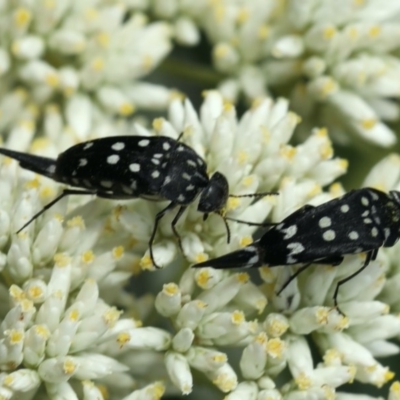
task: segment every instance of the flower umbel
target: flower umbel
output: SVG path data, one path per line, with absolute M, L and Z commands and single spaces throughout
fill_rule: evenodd
M 172 214 L 161 220 L 154 248 L 156 260 L 166 271 L 140 274 L 141 269 L 153 269 L 147 250 L 155 215 L 165 206 L 141 199 L 118 205 L 111 201 L 85 198 L 63 199 L 18 235 L 13 233 L 56 193 L 56 184 L 19 168 L 15 162 L 3 158 L 0 171 L 0 181 L 4 195 L 1 200 L 0 233 L 2 281 L 0 286 L 1 308 L 0 368 L 1 396 L 12 399 L 21 395 L 74 398 L 83 393 L 83 398 L 140 399 L 159 399 L 164 392 L 188 394 L 197 390 L 195 370 L 230 399 L 254 398 L 289 399 L 328 399 L 347 395 L 336 392 L 341 385 L 354 380 L 381 386 L 393 377 L 392 372 L 375 357 L 398 353 L 398 346 L 388 340 L 400 334 L 400 319 L 388 309 L 398 301 L 385 285 L 396 285 L 395 270 L 392 279 L 385 283 L 386 272 L 390 270 L 390 252 L 382 252 L 361 275 L 342 287 L 339 299 L 345 318 L 332 308 L 332 295 L 337 281 L 355 271 L 363 261 L 360 255 L 350 256 L 338 267 L 314 266 L 294 280 L 279 297 L 275 293 L 291 272 L 289 267 L 260 268 L 261 284 L 247 274 L 208 268 L 182 271 L 182 267 L 248 245 L 252 239 L 255 227 L 231 222 L 231 243 L 227 243 L 225 227 L 217 214 L 204 221 L 195 204 L 189 207 L 177 227 L 182 240 L 183 256 L 171 229 Z M 225 216 L 256 222 L 264 220 L 279 221 L 306 203 L 320 204 L 344 193 L 340 185 L 333 184 L 323 193 L 322 187 L 330 184 L 346 170 L 347 162 L 334 157 L 326 129 L 314 129 L 307 140 L 296 147 L 288 143 L 300 118 L 288 111 L 287 101 L 259 100 L 239 119 L 232 104 L 224 102 L 219 92 L 208 91 L 198 114 L 189 101 L 176 99 L 171 102 L 168 117 L 154 120 L 152 130 L 133 122 L 132 131 L 139 135 L 165 135 L 176 139 L 183 132 L 182 140 L 206 160 L 210 175 L 217 170 L 227 176 L 232 194 L 279 190 L 279 196 L 268 196 L 255 202 L 247 198 L 232 198 L 226 206 Z M 133 286 L 144 280 L 145 293 L 141 298 L 130 295 L 122 289 L 134 272 Z M 315 365 L 305 335 L 310 335 L 324 357 Z M 398 159 L 393 156 L 375 168 L 399 168 Z M 378 187 L 378 173 L 375 169 L 365 183 Z M 397 180 L 388 179 L 385 189 L 396 188 Z M 55 149 L 44 142 L 41 146 L 50 153 Z M 167 319 L 170 330 L 159 328 Z M 149 291 L 156 286 L 154 297 Z M 391 396 L 397 392 L 393 384 Z

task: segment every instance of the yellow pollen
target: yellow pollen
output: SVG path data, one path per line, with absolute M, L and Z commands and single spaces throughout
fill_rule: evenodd
M 92 21 L 98 18 L 98 11 L 94 8 L 87 8 L 85 11 L 85 18 Z
M 311 382 L 310 378 L 304 373 L 302 372 L 295 378 L 295 382 L 300 390 L 306 390 L 310 388 L 311 386 Z
M 328 321 L 328 317 L 329 311 L 326 307 L 318 307 L 318 308 L 315 314 L 316 320 L 319 325 L 326 325 Z
M 124 247 L 122 246 L 117 246 L 119 247 L 115 247 L 112 251 L 112 254 L 115 259 L 118 260 L 124 255 Z
M 355 365 L 351 365 L 347 368 L 349 368 L 349 372 L 351 376 L 350 377 L 348 382 L 351 383 L 353 383 L 357 370 L 356 366 Z
M 45 199 L 50 197 L 54 197 L 55 191 L 54 193 L 54 189 L 48 186 L 46 186 L 42 188 L 41 189 L 39 193 L 39 194 L 42 199 Z M 59 213 L 58 215 L 62 218 L 62 217 Z
M 131 338 L 130 334 L 126 332 L 121 332 L 117 337 L 117 342 L 121 348 L 127 343 L 129 342 Z
M 163 383 L 161 382 L 157 382 L 153 384 L 151 388 L 148 389 L 148 391 L 151 391 L 150 395 L 152 400 L 160 400 L 164 394 L 165 392 L 165 387 Z
M 142 64 L 144 68 L 148 71 L 152 68 L 154 64 L 154 60 L 152 56 L 148 55 L 147 55 L 143 57 Z
M 123 116 L 128 116 L 132 114 L 134 112 L 135 108 L 133 104 L 128 102 L 123 102 L 119 107 L 118 113 Z
M 258 29 L 257 33 L 257 37 L 261 40 L 264 40 L 268 38 L 270 34 L 270 28 L 266 25 L 261 25 Z
M 240 247 L 244 247 L 250 245 L 253 241 L 252 237 L 250 236 L 246 236 L 242 238 L 241 237 L 240 244 L 239 242 L 240 246 Z
M 234 325 L 241 325 L 244 321 L 245 323 L 245 317 L 243 312 L 238 310 L 237 310 L 232 313 L 232 317 L 231 320 Z
M 83 229 L 85 228 L 85 224 L 83 219 L 82 216 L 75 216 L 67 221 L 67 223 L 66 223 L 68 228 L 79 227 L 77 228 Z
M 333 79 L 329 78 L 327 79 L 326 79 L 321 89 L 321 93 L 320 91 L 321 96 L 325 97 L 337 89 L 337 85 L 335 81 Z
M 222 353 L 218 354 L 213 357 L 213 361 L 217 363 L 223 363 L 227 361 L 227 357 L 226 354 Z
M 333 38 L 336 34 L 337 33 L 336 28 L 332 26 L 327 26 L 323 31 L 323 38 L 327 40 L 329 40 Z
M 153 266 L 153 263 L 150 256 L 149 255 L 144 255 L 140 261 L 140 265 L 143 271 L 144 270 L 151 270 Z
M 242 272 L 244 273 L 239 273 L 237 274 L 237 278 L 238 282 L 243 283 L 247 283 L 249 281 L 249 277 L 248 273 Z
M 230 197 L 227 202 L 227 206 L 226 207 L 228 211 L 234 210 L 240 206 L 241 202 L 242 201 L 238 198 Z
M 20 28 L 23 28 L 27 26 L 30 22 L 32 17 L 30 12 L 27 8 L 21 7 L 15 11 L 14 16 L 14 21 L 16 25 Z
M 99 390 L 104 400 L 108 400 L 110 397 L 110 395 L 107 386 L 103 384 L 98 384 L 97 387 Z
M 198 263 L 203 262 L 207 260 L 207 255 L 204 253 L 198 253 L 198 255 L 197 253 L 195 257 L 196 263 Z
M 235 109 L 234 108 L 234 107 L 232 103 L 228 101 L 224 101 L 224 105 L 223 106 L 224 112 L 230 112 Z
M 378 121 L 374 118 L 368 118 L 370 119 L 365 119 L 361 121 L 361 125 L 363 128 L 368 130 L 374 128 L 377 122 Z
M 96 37 L 97 42 L 103 47 L 105 48 L 108 47 L 108 46 L 110 42 L 110 37 L 108 33 L 104 32 L 101 32 L 97 34 Z
M 309 197 L 313 197 L 322 192 L 321 186 L 317 184 L 315 184 L 309 192 L 308 195 Z
M 359 32 L 357 28 L 353 27 L 352 27 L 347 30 L 347 33 L 350 38 L 350 39 L 354 40 L 358 38 L 359 34 Z
M 44 6 L 49 9 L 53 9 L 55 6 L 56 5 L 55 0 L 42 0 Z
M 400 383 L 399 381 L 395 381 L 390 387 L 390 392 L 394 393 L 399 396 L 400 396 Z
M 89 250 L 82 254 L 81 259 L 85 264 L 88 264 L 93 262 L 95 258 L 93 251 Z
M 76 368 L 76 366 L 74 362 L 70 359 L 68 359 L 64 362 L 63 366 L 63 370 L 66 375 L 70 375 L 74 373 Z
M 199 287 L 204 288 L 206 287 L 211 277 L 209 270 L 210 269 L 201 269 L 199 273 L 196 276 L 196 282 Z
M 15 300 L 20 301 L 24 299 L 25 298 L 25 294 L 23 290 L 19 287 L 16 285 L 14 284 L 10 286 L 9 291 L 10 296 Z
M 35 325 L 34 328 L 34 330 L 36 334 L 44 339 L 46 339 L 50 336 L 50 332 L 48 328 L 44 325 Z
M 328 131 L 326 127 L 323 127 L 321 128 L 316 131 L 316 135 L 323 138 L 328 136 Z
M 247 176 L 249 177 L 245 177 L 242 181 L 243 185 L 248 187 L 252 185 L 254 181 L 254 176 Z
M 248 159 L 248 153 L 246 151 L 242 150 L 241 150 L 238 155 L 237 158 L 239 164 L 245 164 Z
M 37 189 L 40 185 L 39 180 L 40 179 L 36 178 L 30 181 L 26 182 L 25 187 L 27 189 Z
M 160 132 L 162 129 L 164 125 L 165 120 L 163 119 L 165 118 L 155 118 L 152 123 L 152 126 L 155 131 Z
M 276 358 L 281 358 L 285 346 L 283 341 L 281 339 L 277 338 L 273 338 L 268 341 L 267 348 L 268 353 L 271 357 Z
M 260 127 L 263 138 L 264 143 L 268 143 L 270 140 L 271 135 L 269 130 L 268 129 L 268 128 L 263 125 Z
M 32 103 L 30 103 L 26 106 L 26 110 L 29 112 L 30 116 L 31 117 L 35 119 L 38 117 L 41 112 L 40 108 L 36 104 Z
M 258 314 L 261 314 L 264 310 L 268 303 L 267 299 L 263 298 L 261 298 L 255 302 L 255 306 Z
M 287 330 L 289 327 L 288 323 L 285 322 L 280 320 L 275 319 L 272 322 L 268 327 L 268 331 L 267 329 L 268 334 L 274 337 L 279 337 L 283 335 Z
M 247 21 L 249 17 L 249 11 L 246 7 L 242 7 L 239 11 L 237 15 L 236 16 L 236 22 L 239 24 L 241 24 Z
M 169 296 L 174 296 L 178 294 L 179 294 L 179 286 L 174 283 L 163 284 L 163 293 L 164 293 Z
M 199 300 L 195 300 L 195 304 L 198 309 L 205 309 L 207 307 L 207 303 L 206 303 L 203 301 Z
M 219 44 L 215 46 L 213 50 L 214 57 L 218 59 L 222 59 L 226 57 L 229 52 L 229 47 L 225 44 Z
M 104 60 L 102 58 L 98 57 L 94 59 L 91 64 L 92 69 L 96 71 L 100 71 L 103 70 L 104 66 Z
M 221 3 L 214 3 L 213 6 L 214 15 L 217 22 L 221 22 L 224 20 L 226 13 L 226 7 Z
M 261 332 L 256 336 L 255 341 L 259 344 L 266 347 L 268 340 L 268 338 L 265 332 Z
M 330 141 L 323 146 L 322 147 L 320 150 L 321 157 L 326 160 L 331 158 L 333 155 L 333 151 Z
M 68 316 L 71 321 L 77 321 L 79 318 L 80 314 L 78 310 L 76 309 L 74 309 L 70 311 L 69 316 Z
M 286 145 L 280 149 L 280 154 L 282 157 L 286 157 L 288 160 L 292 160 L 295 156 L 297 152 L 297 150 L 296 148 L 289 145 Z
M 389 370 L 385 372 L 384 377 L 384 382 L 380 385 L 378 387 L 382 386 L 384 384 L 389 381 L 393 379 L 395 375 L 395 373 Z
M 70 97 L 71 95 L 75 93 L 76 89 L 75 87 L 71 86 L 65 86 L 63 89 L 63 93 L 66 97 Z
M 24 336 L 23 332 L 19 330 L 11 329 L 13 330 L 5 331 L 6 335 L 9 337 L 11 345 L 15 345 L 19 343 L 23 340 Z
M 217 377 L 212 381 L 214 385 L 215 385 L 222 391 L 226 393 L 232 391 L 237 385 L 237 380 L 223 373 L 219 373 Z
M 38 151 L 42 151 L 48 147 L 50 143 L 50 141 L 46 138 L 39 138 L 34 140 L 31 146 L 31 149 L 33 152 Z
M 344 159 L 339 159 L 339 166 L 341 169 L 346 171 L 348 168 L 349 163 L 348 160 Z
M 57 253 L 54 257 L 54 261 L 57 267 L 64 267 L 70 264 L 71 262 L 71 258 L 66 255 L 62 253 Z
M 353 4 L 356 6 L 363 6 L 365 4 L 365 0 L 353 0 Z
M 3 384 L 6 386 L 11 386 L 14 381 L 15 380 L 13 376 L 9 375 L 8 375 L 4 378 L 3 379 Z M 1 400 L 1 396 L 0 398 Z
M 58 76 L 56 73 L 50 72 L 51 73 L 47 73 L 45 77 L 45 81 L 49 86 L 54 88 L 59 86 L 59 81 L 60 81 Z
M 31 286 L 28 291 L 29 296 L 31 299 L 35 299 L 40 298 L 43 294 L 43 290 L 38 286 Z
M 379 26 L 374 26 L 370 28 L 368 33 L 369 33 L 370 36 L 374 38 L 378 36 L 381 32 L 381 27 Z
M 103 314 L 103 319 L 107 326 L 109 327 L 113 327 L 115 323 L 119 318 L 122 313 L 122 311 L 120 311 L 114 307 L 112 307 L 109 309 L 104 313 Z
M 134 275 L 138 275 L 142 270 L 141 271 L 140 261 L 139 259 L 135 259 L 130 265 L 130 269 Z
M 342 358 L 341 356 L 337 349 L 332 348 L 327 350 L 324 355 L 323 358 L 325 365 L 330 366 L 328 365 L 333 365 L 339 361 L 340 363 Z
M 24 129 L 29 131 L 33 131 L 35 128 L 35 124 L 33 120 L 27 119 L 19 123 L 18 126 Z

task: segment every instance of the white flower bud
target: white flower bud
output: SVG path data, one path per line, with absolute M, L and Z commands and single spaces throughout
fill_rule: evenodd
M 227 400 L 243 400 L 241 399 L 255 400 L 257 399 L 258 391 L 257 384 L 254 382 L 249 382 L 243 382 L 239 383 L 235 389 L 224 398 Z
M 174 384 L 183 394 L 187 394 L 191 393 L 193 384 L 193 380 L 189 365 L 185 357 L 181 354 L 170 351 L 166 353 L 165 358 L 165 363 L 168 374 L 171 380 Z
M 36 389 L 40 386 L 41 382 L 40 378 L 37 372 L 33 370 L 29 369 L 20 369 L 9 374 L 2 380 L 2 384 L 7 387 L 17 392 L 27 392 Z
M 195 336 L 192 330 L 188 328 L 183 328 L 175 335 L 172 341 L 172 346 L 175 351 L 183 353 L 188 351 L 193 343 L 194 338 Z
M 196 346 L 192 346 L 189 350 L 186 356 L 189 363 L 191 367 L 203 372 L 209 372 L 216 371 L 220 368 L 227 363 L 228 359 L 226 354 L 209 348 Z
M 175 320 L 178 327 L 182 328 L 186 327 L 193 330 L 197 328 L 198 325 L 201 321 L 205 313 L 207 307 L 206 303 L 199 300 L 193 300 L 182 307 L 177 316 Z
M 256 339 L 244 348 L 240 362 L 240 367 L 244 378 L 250 380 L 255 380 L 259 378 L 263 375 L 265 368 L 267 360 L 267 337 L 265 333 L 261 333 L 255 338 Z
M 158 312 L 165 317 L 170 317 L 176 314 L 180 311 L 181 307 L 181 294 L 179 288 L 175 283 L 163 284 L 163 290 L 160 292 L 158 294 L 155 301 L 155 306 Z

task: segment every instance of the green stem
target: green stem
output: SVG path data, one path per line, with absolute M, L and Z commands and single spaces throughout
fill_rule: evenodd
M 202 64 L 188 62 L 184 60 L 180 59 L 168 58 L 160 66 L 160 70 L 165 73 L 172 75 L 178 76 L 179 78 L 193 82 L 198 82 L 203 85 L 212 86 L 216 86 L 224 77 L 224 75 Z

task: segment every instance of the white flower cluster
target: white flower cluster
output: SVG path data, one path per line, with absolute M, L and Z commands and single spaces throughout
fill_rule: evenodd
M 396 52 L 399 48 L 400 26 L 400 3 L 395 0 L 386 1 L 384 8 L 381 1 L 293 0 L 254 0 L 179 1 L 148 0 L 151 6 L 160 19 L 174 20 L 175 35 L 178 39 L 187 38 L 186 44 L 197 43 L 200 37 L 199 30 L 205 32 L 213 47 L 214 67 L 228 76 L 219 86 L 224 96 L 232 101 L 241 93 L 252 99 L 265 95 L 269 87 L 273 92 L 292 98 L 292 107 L 310 123 L 305 125 L 307 134 L 311 126 L 320 125 L 328 126 L 337 139 L 349 143 L 350 139 L 348 132 L 352 131 L 369 141 L 382 146 L 390 146 L 396 142 L 396 135 L 383 121 L 399 120 L 400 108 L 393 99 L 399 99 L 400 87 L 400 60 Z
M 188 270 L 174 283 L 153 273 L 148 284 L 164 285 L 153 303 L 159 317 L 156 325 L 168 317 L 173 329 L 169 332 L 128 317 L 134 315 L 145 321 L 154 311 L 150 293 L 136 300 L 121 289 L 133 272 L 152 267 L 148 254 L 143 257 L 159 205 L 141 200 L 118 206 L 110 213 L 113 202 L 97 199 L 83 205 L 83 199 L 67 202 L 65 198 L 18 235 L 13 233 L 45 203 L 55 196 L 55 183 L 22 170 L 14 161 L 3 159 L 1 168 L 0 257 L 3 280 L 0 286 L 1 307 L 0 356 L 0 391 L 4 399 L 58 398 L 73 399 L 159 399 L 166 389 L 173 393 L 173 386 L 186 395 L 195 388 L 192 370 L 199 371 L 230 399 L 331 399 L 339 386 L 354 379 L 380 386 L 393 377 L 392 373 L 374 357 L 397 353 L 398 347 L 386 340 L 400 334 L 400 319 L 389 311 L 387 303 L 376 299 L 384 287 L 389 262 L 385 252 L 355 280 L 341 288 L 339 301 L 347 319 L 331 309 L 332 293 L 336 282 L 359 267 L 360 256 L 349 257 L 340 267 L 315 267 L 292 282 L 278 298 L 274 293 L 291 271 L 286 267 L 261 270 L 262 285 L 253 284 L 247 274 L 209 269 Z M 306 202 L 318 204 L 342 193 L 340 185 L 332 185 L 329 193 L 320 189 L 345 171 L 346 161 L 335 159 L 325 129 L 316 129 L 307 141 L 295 148 L 287 144 L 299 119 L 287 110 L 287 101 L 260 100 L 238 120 L 233 105 L 224 103 L 220 94 L 209 91 L 198 115 L 189 101 L 174 100 L 170 105 L 169 119 L 155 119 L 152 132 L 133 122 L 130 128 L 135 134 L 176 136 L 183 131 L 183 140 L 205 158 L 211 171 L 218 170 L 227 176 L 232 194 L 279 188 L 279 196 L 268 196 L 250 206 L 247 198 L 231 198 L 226 212 L 240 219 L 258 221 L 268 216 L 277 222 Z M 216 218 L 204 222 L 193 205 L 178 227 L 182 237 L 185 256 L 190 261 L 200 261 L 250 243 L 254 227 L 231 223 L 232 244 L 227 245 L 223 222 Z M 156 261 L 166 268 L 180 252 L 170 229 L 170 218 L 160 224 L 155 250 Z M 324 356 L 324 362 L 315 366 L 304 335 L 311 334 Z M 238 369 L 231 362 L 232 356 L 227 348 L 242 348 Z M 283 385 L 278 385 L 275 378 L 288 367 L 292 378 Z M 52 155 L 56 148 L 40 140 L 35 146 Z M 392 156 L 382 168 L 390 168 L 399 160 Z M 393 384 L 389 399 L 394 400 L 400 390 Z M 174 276 L 179 265 L 170 265 L 165 272 Z M 70 211 L 66 225 L 61 225 L 69 203 Z M 352 395 L 337 393 L 337 398 L 353 400 Z M 160 384 L 167 376 L 172 384 Z
M 22 129 L 34 131 L 44 118 L 42 134 L 54 139 L 55 131 L 64 130 L 83 141 L 94 130 L 105 130 L 111 122 L 111 116 L 129 117 L 138 108 L 163 109 L 169 102 L 173 92 L 163 86 L 137 81 L 148 74 L 161 62 L 171 49 L 170 30 L 167 23 L 159 22 L 148 24 L 146 16 L 133 12 L 129 1 L 110 2 L 105 0 L 95 0 L 87 2 L 63 0 L 57 1 L 21 1 L 0 2 L 0 35 L 2 39 L 0 47 L 0 133 L 11 131 L 11 135 L 18 135 Z

